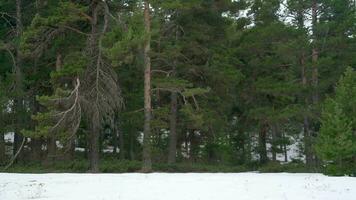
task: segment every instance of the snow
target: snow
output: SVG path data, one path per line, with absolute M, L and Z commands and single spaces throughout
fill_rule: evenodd
M 53 200 L 140 200 L 235 200 L 259 200 L 263 199 L 270 200 L 356 200 L 356 178 L 346 177 L 329 177 L 319 174 L 293 174 L 281 173 L 277 174 L 241 173 L 234 174 L 230 173 L 224 174 L 193 174 L 189 173 L 185 174 L 167 174 L 163 173 L 143 174 L 16 174 L 0 173 L 0 200 L 25 200 L 30 199 Z
M 9 133 L 5 133 L 4 136 L 5 142 L 12 143 L 14 142 L 14 132 L 7 132 Z

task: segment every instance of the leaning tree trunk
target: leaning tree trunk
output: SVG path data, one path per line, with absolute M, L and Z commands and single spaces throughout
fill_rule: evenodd
M 144 20 L 145 30 L 144 55 L 144 127 L 143 150 L 143 161 L 142 172 L 148 172 L 152 171 L 151 150 L 150 138 L 151 136 L 151 114 L 152 110 L 151 103 L 151 62 L 149 52 L 150 54 L 151 30 L 151 24 L 149 2 L 148 0 L 144 0 Z

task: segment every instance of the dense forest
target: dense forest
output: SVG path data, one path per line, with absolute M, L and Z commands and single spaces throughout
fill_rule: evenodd
M 79 167 L 75 163 L 82 163 L 86 171 L 93 172 L 105 171 L 103 165 L 140 165 L 137 169 L 129 166 L 127 171 L 149 172 L 162 170 L 179 171 L 181 165 L 198 166 L 198 171 L 209 171 L 211 166 L 219 167 L 216 171 L 224 171 L 223 166 L 251 170 L 266 166 L 285 169 L 292 165 L 301 167 L 303 171 L 324 171 L 335 175 L 356 174 L 356 71 L 356 0 L 91 0 L 0 0 L 0 163 L 6 171 L 17 166 L 55 166 L 72 163 L 69 167 Z

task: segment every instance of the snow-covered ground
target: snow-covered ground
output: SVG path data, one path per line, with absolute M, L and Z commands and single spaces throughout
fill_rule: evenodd
M 259 200 L 263 199 L 276 200 L 356 200 L 356 178 L 346 177 L 329 177 L 319 174 L 289 174 L 285 173 L 275 174 L 243 173 L 211 174 L 166 174 L 162 173 L 146 174 L 11 174 L 0 174 L 0 200 L 22 200 L 31 199 L 54 200 Z

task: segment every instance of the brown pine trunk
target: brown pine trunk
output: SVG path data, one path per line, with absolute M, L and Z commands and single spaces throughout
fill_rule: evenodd
M 312 82 L 314 91 L 313 92 L 313 102 L 314 104 L 318 104 L 319 100 L 318 85 L 318 77 L 319 75 L 318 70 L 318 66 L 317 61 L 318 63 L 319 52 L 316 44 L 317 42 L 317 33 L 316 29 L 318 17 L 317 15 L 318 9 L 317 1 L 315 0 L 313 0 L 312 11 L 312 18 L 313 38 L 314 42 L 313 40 L 312 58 L 312 64 L 313 62 L 312 68 L 313 66 L 312 73 Z
M 144 0 L 144 11 L 145 37 L 146 37 L 144 47 L 144 127 L 143 150 L 143 161 L 142 172 L 148 172 L 152 171 L 151 150 L 150 138 L 151 136 L 151 114 L 152 110 L 151 103 L 151 62 L 149 52 L 150 54 L 151 30 L 151 23 L 149 7 L 149 0 Z
M 272 127 L 272 160 L 275 161 L 277 160 L 277 152 L 276 152 L 278 144 L 277 146 L 277 126 L 275 123 Z
M 266 144 L 267 140 L 267 127 L 266 122 L 263 122 L 263 124 L 261 124 L 261 128 L 259 134 L 259 148 L 260 162 L 261 164 L 265 164 L 268 160 L 267 153 L 267 148 Z
M 171 97 L 171 105 L 170 124 L 170 133 L 169 144 L 168 163 L 171 164 L 176 162 L 177 141 L 177 94 L 176 92 L 172 92 Z
M 304 91 L 303 90 L 302 98 L 304 98 L 304 107 L 305 107 L 303 115 L 303 125 L 304 149 L 304 153 L 306 157 L 306 163 L 307 167 L 310 167 L 312 162 L 311 145 L 310 136 L 310 128 L 308 115 L 305 113 L 309 111 L 308 110 L 307 107 L 309 102 L 308 101 L 308 94 L 305 93 L 308 87 L 308 82 L 305 57 L 305 53 L 303 49 L 300 57 L 301 75 L 301 84 Z M 304 29 L 304 15 L 302 11 L 301 10 L 298 14 L 297 18 L 298 24 L 298 29 L 300 30 Z
M 74 159 L 75 155 L 75 137 L 72 137 L 68 142 L 68 144 L 66 144 L 65 152 L 64 157 L 64 159 L 68 161 L 72 161 Z
M 3 132 L 0 132 L 0 165 L 4 163 L 5 163 L 5 158 L 6 160 L 5 153 L 5 143 L 4 136 Z
M 100 117 L 99 108 L 96 108 L 93 112 L 92 116 L 90 116 L 91 121 L 90 119 L 91 126 L 90 124 L 89 145 L 89 154 L 90 168 L 90 172 L 95 173 L 99 172 L 99 159 L 100 143 L 99 145 L 100 137 Z M 100 38 L 98 19 L 99 6 L 97 1 L 93 1 L 92 8 L 91 33 L 89 40 L 89 55 L 93 57 L 95 57 L 99 56 L 100 52 L 99 42 Z
M 41 159 L 41 150 L 42 142 L 40 138 L 31 138 L 31 160 L 40 161 Z
M 126 159 L 125 158 L 125 150 L 124 143 L 125 145 L 124 140 L 124 136 L 122 131 L 120 131 L 120 126 L 117 127 L 117 131 L 116 135 L 117 134 L 119 138 L 119 150 L 120 148 L 119 157 L 122 160 Z
M 113 126 L 111 127 L 113 127 L 112 130 L 112 136 L 113 148 L 113 152 L 114 156 L 116 156 L 118 147 L 119 147 L 118 141 L 119 139 L 119 135 L 117 134 L 119 134 L 117 117 L 115 117 Z
M 129 152 L 130 160 L 135 160 L 135 154 L 134 147 L 135 135 L 133 134 L 129 134 L 130 136 L 130 143 Z
M 47 140 L 47 153 L 46 164 L 51 165 L 53 165 L 55 163 L 56 153 L 57 152 L 56 143 L 55 137 L 49 137 Z
M 284 154 L 284 161 L 287 162 L 288 162 L 288 157 L 287 146 L 286 142 L 284 142 L 283 142 L 282 146 Z M 287 139 L 286 136 L 284 132 L 282 132 L 282 137 L 284 141 L 288 140 Z
M 309 119 L 306 113 L 304 113 L 303 116 L 303 124 L 304 144 L 304 153 L 306 157 L 306 164 L 309 168 L 312 162 L 311 148 L 310 128 L 309 123 Z M 302 53 L 301 62 L 300 61 L 301 66 L 301 70 L 302 86 L 304 90 L 306 90 L 308 86 L 307 85 L 308 83 L 307 78 L 305 61 L 305 57 L 304 53 Z M 304 99 L 305 107 L 307 107 L 308 103 L 308 96 L 306 95 L 304 95 Z M 307 112 L 307 109 L 305 109 L 305 112 Z
M 317 33 L 318 13 L 318 5 L 317 0 L 313 0 L 312 9 L 312 23 L 313 39 L 312 60 L 312 86 L 313 90 L 312 99 L 314 106 L 317 106 L 319 102 L 319 93 L 318 89 L 319 81 L 318 60 L 319 58 L 319 51 L 317 47 L 318 38 Z M 317 161 L 316 155 L 315 154 L 310 147 L 310 157 L 311 155 L 310 161 L 311 165 L 316 165 Z M 311 148 L 312 144 L 312 139 L 313 137 L 311 133 L 309 133 L 309 145 Z M 318 132 L 315 129 L 314 133 Z
M 20 49 L 19 45 L 16 45 L 16 63 L 14 67 L 15 81 L 15 101 L 14 108 L 16 116 L 14 141 L 13 148 L 13 155 L 15 155 L 19 149 L 21 145 L 23 139 L 21 134 L 20 132 L 23 127 L 22 128 L 23 120 L 23 85 L 23 76 L 21 68 L 22 60 L 21 52 Z M 22 12 L 21 7 L 22 1 L 20 0 L 16 0 L 16 35 L 17 39 L 20 39 L 22 35 L 23 28 L 22 21 Z M 22 158 L 22 153 L 20 153 L 17 158 L 20 159 Z
M 176 163 L 177 147 L 177 113 L 178 95 L 176 91 L 171 92 L 171 104 L 170 123 L 170 134 L 168 152 L 168 164 L 171 164 Z M 172 71 L 172 77 L 175 77 L 176 75 L 177 60 L 175 58 Z M 176 28 L 175 36 L 175 40 L 177 43 L 178 39 L 178 25 Z
M 99 145 L 100 129 L 98 126 L 98 122 L 97 120 L 93 120 L 91 127 L 90 136 L 90 140 L 89 138 L 90 143 L 89 148 L 90 146 L 89 152 L 90 168 L 90 172 L 93 173 L 98 173 L 99 171 Z M 95 116 L 94 118 L 96 118 Z

